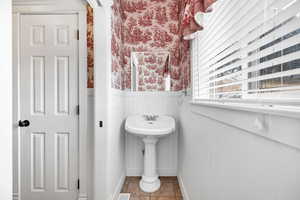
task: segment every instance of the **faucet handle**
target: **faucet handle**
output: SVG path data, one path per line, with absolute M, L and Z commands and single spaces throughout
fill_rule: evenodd
M 143 115 L 143 117 L 144 117 L 146 121 L 156 121 L 156 119 L 160 116 L 158 115 Z

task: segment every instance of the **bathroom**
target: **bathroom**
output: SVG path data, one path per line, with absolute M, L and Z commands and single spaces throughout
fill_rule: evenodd
M 2 148 L 1 157 L 7 165 L 3 165 L 1 170 L 0 200 L 10 200 L 222 200 L 300 200 L 300 192 L 300 0 L 78 0 L 8 0 L 0 3 L 0 24 L 7 25 L 2 34 L 10 38 L 1 38 L 2 65 L 12 66 L 0 72 L 3 97 L 0 109 L 8 112 L 1 119 L 3 134 L 0 141 Z

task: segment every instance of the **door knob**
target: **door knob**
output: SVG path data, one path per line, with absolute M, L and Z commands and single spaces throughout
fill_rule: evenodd
M 20 128 L 21 127 L 28 127 L 30 124 L 31 123 L 27 120 L 22 120 L 24 121 L 20 120 L 18 124 Z

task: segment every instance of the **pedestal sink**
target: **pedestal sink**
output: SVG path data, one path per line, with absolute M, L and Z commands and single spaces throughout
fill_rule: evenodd
M 130 133 L 135 135 L 140 136 L 145 144 L 144 165 L 144 173 L 140 182 L 140 188 L 145 192 L 153 192 L 157 191 L 160 187 L 160 181 L 157 173 L 156 166 L 156 144 L 160 138 L 168 135 L 174 132 L 175 128 L 175 122 L 174 118 L 168 116 L 148 115 L 135 115 L 133 116 L 129 116 L 126 120 L 125 127 L 126 131 Z

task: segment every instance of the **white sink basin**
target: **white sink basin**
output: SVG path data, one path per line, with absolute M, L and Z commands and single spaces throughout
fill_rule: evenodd
M 159 180 L 156 168 L 156 144 L 161 136 L 165 136 L 174 132 L 175 130 L 175 120 L 171 117 L 167 116 L 147 115 L 135 115 L 127 118 L 126 120 L 125 127 L 126 131 L 132 134 L 137 135 L 143 138 L 143 141 L 145 145 L 144 162 L 144 172 L 141 180 L 139 185 L 141 189 L 145 192 L 149 192 L 149 193 L 157 191 L 160 187 L 160 180 Z
M 175 121 L 172 117 L 166 116 L 158 116 L 152 115 L 154 116 L 148 115 L 136 115 L 132 116 L 129 116 L 126 121 L 125 126 L 126 131 L 131 132 L 129 133 L 135 134 L 141 136 L 156 136 L 158 137 L 166 135 L 171 133 L 174 132 L 175 128 Z

